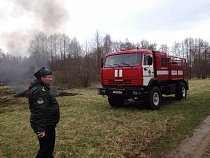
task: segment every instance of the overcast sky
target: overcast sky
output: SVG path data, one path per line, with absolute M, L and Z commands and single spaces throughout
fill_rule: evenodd
M 127 38 L 132 42 L 136 43 L 144 39 L 148 40 L 150 42 L 156 42 L 160 47 L 160 44 L 167 44 L 170 48 L 175 41 L 180 42 L 187 37 L 200 38 L 206 41 L 210 42 L 210 0 L 0 0 L 0 46 L 4 51 L 14 55 L 26 55 L 28 44 L 33 35 L 41 31 L 48 35 L 57 32 L 64 33 L 71 38 L 75 36 L 79 40 L 81 44 L 86 40 L 92 39 L 97 29 L 101 35 L 110 34 L 113 40 L 119 41 L 123 41 Z

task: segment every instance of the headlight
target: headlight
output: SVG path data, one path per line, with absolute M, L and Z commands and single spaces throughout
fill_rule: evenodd
M 106 90 L 100 90 L 100 93 L 106 93 Z

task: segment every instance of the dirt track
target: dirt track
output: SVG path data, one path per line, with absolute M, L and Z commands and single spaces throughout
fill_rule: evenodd
M 173 152 L 166 157 L 173 158 L 210 158 L 210 115 L 195 129 L 192 135 L 187 137 L 179 146 L 172 151 Z

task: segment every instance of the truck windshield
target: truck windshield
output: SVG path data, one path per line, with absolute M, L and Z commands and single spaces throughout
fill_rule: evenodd
M 105 67 L 125 67 L 140 66 L 141 64 L 142 54 L 140 53 L 129 53 L 127 54 L 120 54 L 109 56 L 107 56 L 106 60 Z

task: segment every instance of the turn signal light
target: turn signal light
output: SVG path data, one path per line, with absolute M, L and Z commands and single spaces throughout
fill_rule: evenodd
M 141 95 L 141 91 L 133 91 L 133 95 Z

